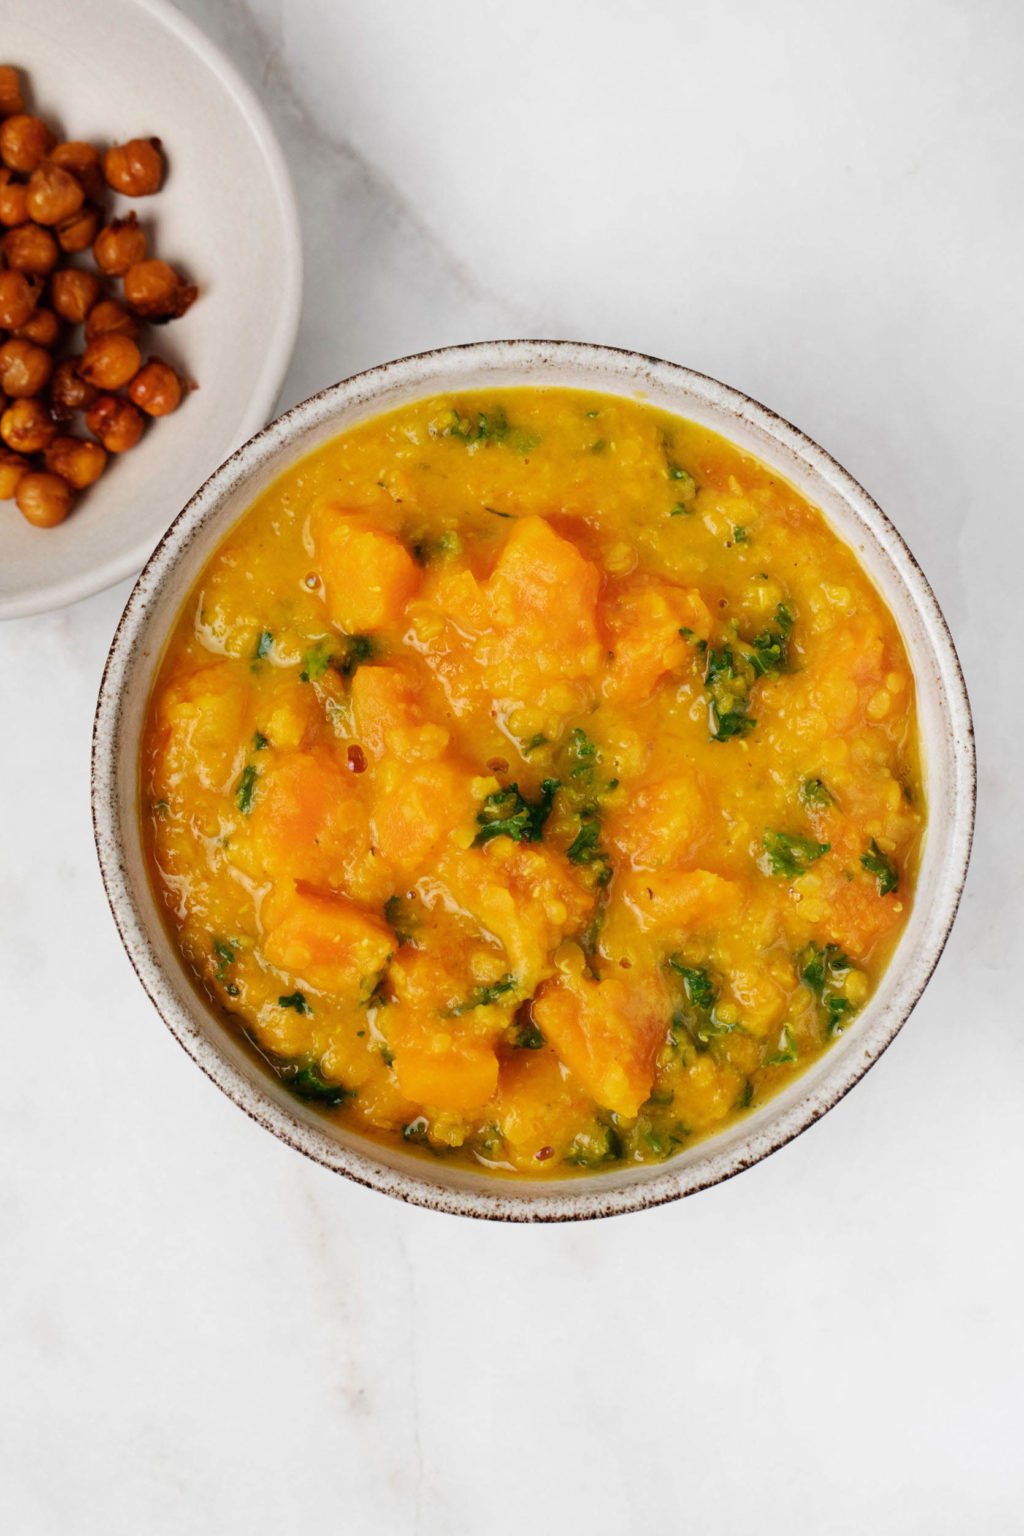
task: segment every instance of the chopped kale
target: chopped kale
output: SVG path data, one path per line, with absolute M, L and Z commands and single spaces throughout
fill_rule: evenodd
M 250 815 L 253 808 L 255 786 L 258 775 L 258 769 L 253 765 L 247 765 L 244 769 L 236 787 L 235 802 L 240 812 L 245 815 Z
M 300 681 L 309 683 L 319 680 L 325 673 L 333 660 L 333 648 L 330 641 L 319 641 L 306 652 L 302 659 L 300 674 Z
M 765 1058 L 765 1064 L 769 1066 L 783 1065 L 797 1062 L 799 1058 L 799 1053 L 791 1027 L 786 1023 L 782 1028 L 776 1050 Z
M 623 1149 L 621 1138 L 613 1126 L 597 1123 L 592 1130 L 578 1133 L 565 1154 L 565 1162 L 578 1167 L 594 1168 L 606 1163 L 617 1161 L 622 1157 Z
M 542 733 L 537 733 L 526 742 L 521 749 L 524 755 L 536 750 L 540 747 L 547 744 L 548 740 L 547 736 Z
M 291 994 L 280 996 L 278 1000 L 278 1005 L 284 1008 L 293 1010 L 302 1015 L 309 1015 L 312 1011 L 303 993 L 298 990 Z
M 264 630 L 260 632 L 254 654 L 256 659 L 264 659 L 271 653 L 274 638 L 272 632 L 268 630 Z
M 212 945 L 213 953 L 218 962 L 218 966 L 214 976 L 217 981 L 225 981 L 227 969 L 234 964 L 236 953 L 234 945 L 228 941 L 220 940 L 215 940 Z
M 899 884 L 899 875 L 894 861 L 882 852 L 876 841 L 872 838 L 868 851 L 861 856 L 861 864 L 865 870 L 876 878 L 879 896 L 883 896 L 897 891 Z
M 475 1009 L 500 1003 L 516 990 L 518 983 L 514 974 L 507 973 L 491 984 L 474 988 L 465 1000 L 445 1010 L 444 1017 L 460 1016 Z
M 515 1049 L 537 1050 L 542 1048 L 545 1043 L 545 1037 L 532 1019 L 528 1019 L 522 1023 L 514 1026 L 511 1038 L 511 1043 Z
M 589 868 L 597 885 L 606 885 L 611 878 L 613 871 L 609 856 L 600 845 L 601 823 L 597 816 L 581 817 L 580 829 L 567 851 L 567 856 L 571 863 Z
M 855 1011 L 850 1001 L 844 994 L 845 980 L 854 967 L 848 956 L 835 944 L 829 943 L 822 947 L 810 942 L 798 957 L 797 965 L 800 978 L 816 996 L 821 1006 L 826 1035 L 830 1036 L 844 1029 L 848 1016 Z
M 684 1033 L 699 1052 L 707 1050 L 711 1039 L 732 1031 L 736 1026 L 723 1024 L 716 1016 L 714 1011 L 717 998 L 717 990 L 710 974 L 706 969 L 687 966 L 679 956 L 671 956 L 667 963 L 670 969 L 683 979 L 683 997 L 671 1020 L 670 1037 L 677 1046 L 681 1043 Z
M 402 1134 L 404 1141 L 412 1143 L 422 1143 L 426 1141 L 429 1125 L 426 1116 L 421 1115 L 404 1125 L 402 1129 Z
M 677 499 L 670 512 L 672 516 L 683 515 L 691 511 L 697 494 L 697 485 L 692 475 L 670 458 L 667 462 L 666 471 Z
M 808 809 L 822 809 L 834 803 L 834 796 L 821 778 L 809 778 L 802 784 L 799 795 L 801 801 Z
M 341 650 L 329 639 L 321 640 L 309 649 L 302 658 L 300 680 L 309 683 L 319 681 L 330 667 L 345 677 L 350 677 L 359 665 L 372 659 L 375 654 L 375 646 L 371 637 L 363 635 L 343 636 Z
M 253 740 L 253 750 L 257 752 L 264 750 L 269 744 L 268 738 L 261 732 L 257 730 L 254 735 Z
M 786 605 L 778 604 L 775 615 L 775 628 L 766 628 L 752 640 L 749 661 L 758 677 L 784 671 L 788 658 L 788 643 L 793 627 L 793 616 Z
M 519 792 L 518 785 L 514 783 L 487 796 L 477 817 L 480 830 L 475 837 L 475 844 L 480 845 L 498 836 L 507 836 L 516 841 L 540 841 L 544 825 L 551 811 L 555 794 L 559 787 L 559 780 L 547 778 L 542 783 L 540 800 L 535 803 L 528 802 Z
M 737 544 L 741 544 L 748 543 L 750 538 L 749 530 L 746 526 L 738 525 L 733 528 L 733 541 Z
M 385 920 L 394 932 L 400 946 L 412 942 L 418 922 L 418 914 L 412 902 L 401 895 L 394 895 L 385 902 L 384 912 Z
M 750 683 L 738 663 L 732 646 L 726 645 L 720 649 L 708 648 L 705 675 L 705 690 L 708 696 L 710 733 L 714 740 L 724 741 L 745 735 L 754 728 L 757 720 L 748 713 Z
M 831 845 L 827 843 L 818 843 L 799 834 L 790 834 L 768 830 L 763 835 L 764 854 L 758 862 L 764 873 L 794 879 L 800 876 L 815 862 L 828 852 Z
M 327 1080 L 323 1075 L 318 1064 L 314 1062 L 288 1063 L 278 1068 L 281 1079 L 287 1088 L 300 1099 L 326 1107 L 334 1107 L 355 1096 L 355 1091 L 335 1082 Z

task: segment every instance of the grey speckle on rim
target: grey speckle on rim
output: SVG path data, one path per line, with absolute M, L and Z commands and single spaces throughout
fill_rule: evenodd
M 787 421 L 730 387 L 673 363 L 612 348 L 562 341 L 498 341 L 448 348 L 388 363 L 326 389 L 271 423 L 228 459 L 190 500 L 156 548 L 131 594 L 114 638 L 100 688 L 93 735 L 92 802 L 97 851 L 111 912 L 140 981 L 175 1038 L 209 1077 L 251 1117 L 302 1153 L 357 1182 L 409 1202 L 452 1213 L 511 1221 L 572 1221 L 648 1208 L 720 1183 L 786 1144 L 839 1101 L 883 1053 L 911 1012 L 935 968 L 957 911 L 970 857 L 976 794 L 974 743 L 969 702 L 952 638 L 929 584 L 905 542 L 872 499 L 835 460 Z M 885 977 L 853 1027 L 795 1081 L 738 1123 L 667 1162 L 539 1183 L 450 1167 L 339 1130 L 296 1101 L 261 1069 L 196 991 L 164 927 L 145 869 L 138 813 L 138 746 L 146 699 L 168 633 L 201 566 L 258 493 L 292 462 L 351 425 L 424 396 L 464 390 L 528 385 L 591 389 L 635 398 L 710 426 L 793 482 L 855 550 L 897 618 L 915 674 L 929 818 L 916 895 L 908 923 Z

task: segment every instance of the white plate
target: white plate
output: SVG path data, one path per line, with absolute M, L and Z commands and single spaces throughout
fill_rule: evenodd
M 173 416 L 150 423 L 141 445 L 112 462 L 62 526 L 47 531 L 30 527 L 11 502 L 0 503 L 0 619 L 24 615 L 80 600 L 139 570 L 176 513 L 212 470 L 266 421 L 272 410 L 294 345 L 301 293 L 301 256 L 297 210 L 284 159 L 262 108 L 232 66 L 193 25 L 161 0 L 3 0 L 0 56 L 25 71 L 33 107 L 67 137 L 103 143 L 152 134 L 162 138 L 170 167 L 165 187 L 155 198 L 119 199 L 111 206 L 133 207 L 152 232 L 153 253 L 179 265 L 200 287 L 199 299 L 181 320 L 148 330 L 144 346 L 176 363 L 200 385 Z

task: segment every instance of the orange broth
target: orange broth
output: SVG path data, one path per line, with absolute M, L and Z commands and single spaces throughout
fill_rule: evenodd
M 894 619 L 854 555 L 789 483 L 709 430 L 629 400 L 556 389 L 527 388 L 423 400 L 348 431 L 289 468 L 253 505 L 205 566 L 172 634 L 149 703 L 141 759 L 141 804 L 151 872 L 169 927 L 199 984 L 295 1094 L 365 1135 L 536 1177 L 663 1159 L 761 1104 L 849 1027 L 877 985 L 908 915 L 924 818 L 912 672 Z

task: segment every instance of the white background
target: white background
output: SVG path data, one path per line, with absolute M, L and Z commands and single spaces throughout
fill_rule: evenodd
M 224 45 L 266 102 L 297 180 L 307 261 L 306 311 L 283 405 L 368 364 L 440 343 L 505 335 L 578 337 L 650 351 L 712 373 L 772 405 L 831 450 L 887 508 L 928 571 L 961 649 L 977 717 L 981 771 L 979 838 L 961 917 L 934 981 L 901 1038 L 855 1092 L 799 1141 L 724 1187 L 652 1213 L 570 1228 L 506 1229 L 407 1209 L 308 1164 L 250 1122 L 202 1078 L 156 1019 L 123 956 L 101 893 L 88 820 L 88 734 L 101 665 L 127 589 L 0 630 L 2 1106 L 0 1149 L 0 1525 L 13 1536 L 345 1532 L 429 1536 L 657 1532 L 1000 1536 L 1024 1531 L 1022 1492 L 1022 778 L 1024 501 L 1020 453 L 1024 342 L 1024 8 L 1013 1 L 633 0 L 267 0 L 189 4 L 184 8 Z

